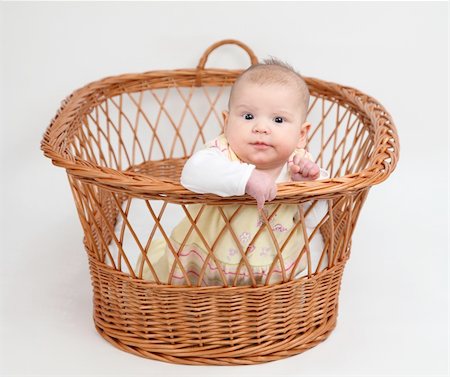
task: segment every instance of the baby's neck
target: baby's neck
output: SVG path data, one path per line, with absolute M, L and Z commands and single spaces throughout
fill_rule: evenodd
M 280 174 L 282 169 L 284 165 L 280 166 L 272 167 L 267 168 L 265 167 L 257 167 L 258 170 L 261 170 L 269 174 L 273 177 L 274 180 L 276 180 Z

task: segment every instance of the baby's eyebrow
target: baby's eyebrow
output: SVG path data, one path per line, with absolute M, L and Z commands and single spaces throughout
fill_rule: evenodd
M 246 104 L 241 104 L 236 107 L 238 109 L 255 109 L 251 106 Z
M 293 117 L 293 114 L 288 111 L 282 110 L 274 112 L 274 115 L 281 115 L 289 117 Z

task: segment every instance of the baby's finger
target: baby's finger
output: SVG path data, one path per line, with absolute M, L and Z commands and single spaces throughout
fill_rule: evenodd
M 256 198 L 258 209 L 262 209 L 264 207 L 265 199 L 265 198 L 263 194 L 260 194 L 256 196 Z
M 304 177 L 308 177 L 309 178 L 311 174 L 310 171 L 311 173 L 311 168 L 312 168 L 311 164 L 306 164 L 303 170 L 303 175 Z
M 302 158 L 298 163 L 299 169 L 299 171 L 302 175 L 305 168 L 308 164 L 309 161 L 306 159 Z
M 300 168 L 298 165 L 295 164 L 291 166 L 291 174 L 295 174 L 299 172 Z
M 298 174 L 303 175 L 301 176 L 305 176 L 305 175 L 307 171 L 307 167 L 304 161 L 300 161 L 298 167 L 299 165 L 299 169 Z
M 303 169 L 302 175 L 303 179 L 303 180 L 308 181 L 313 180 L 313 179 L 310 172 L 310 167 L 308 166 Z
M 314 164 L 309 171 L 309 176 L 313 179 L 314 179 L 318 178 L 320 174 L 320 170 L 318 166 Z
M 277 187 L 274 185 L 270 191 L 268 201 L 272 201 L 276 197 L 277 193 Z

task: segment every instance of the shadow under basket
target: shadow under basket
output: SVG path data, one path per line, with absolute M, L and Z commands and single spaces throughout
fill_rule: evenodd
M 241 209 L 256 205 L 250 195 L 223 198 L 212 194 L 196 194 L 180 186 L 179 179 L 185 161 L 207 141 L 221 134 L 223 129 L 222 111 L 226 109 L 230 88 L 242 70 L 204 68 L 208 57 L 217 47 L 227 44 L 238 45 L 249 55 L 252 65 L 258 61 L 249 47 L 236 40 L 223 40 L 209 47 L 202 56 L 197 68 L 148 72 L 110 77 L 89 84 L 77 90 L 66 99 L 45 133 L 41 146 L 44 153 L 56 165 L 66 169 L 84 234 L 84 245 L 88 256 L 94 294 L 94 322 L 99 333 L 116 347 L 137 355 L 167 362 L 198 365 L 240 365 L 267 362 L 301 353 L 326 339 L 336 325 L 339 293 L 343 271 L 350 254 L 352 234 L 370 187 L 385 180 L 396 167 L 399 151 L 398 136 L 390 115 L 376 100 L 356 89 L 312 78 L 305 78 L 311 94 L 308 119 L 311 124 L 307 147 L 317 164 L 329 172 L 331 178 L 310 182 L 288 182 L 279 184 L 276 199 L 270 203 L 273 210 L 262 214 L 260 230 L 248 244 L 236 244 L 240 257 L 238 270 L 249 275 L 250 283 L 246 285 L 224 279 L 213 287 L 203 284 L 206 266 L 213 266 L 223 276 L 216 254 L 220 238 L 227 234 L 237 240 L 239 236 L 233 225 Z M 173 262 L 168 282 L 161 281 L 155 271 L 148 246 L 157 239 L 169 240 L 172 229 L 180 214 L 189 218 L 190 232 L 199 235 L 208 253 L 203 266 L 192 275 L 181 259 L 180 249 L 172 248 Z M 275 241 L 272 221 L 284 205 L 298 206 L 299 219 L 295 227 L 303 232 L 304 244 L 299 247 L 296 262 L 307 261 L 302 275 L 290 274 L 283 260 L 284 245 Z M 274 261 L 265 278 L 256 278 L 249 267 L 250 244 L 265 232 L 273 241 L 272 253 Z M 223 225 L 214 240 L 207 240 L 198 226 L 202 210 L 208 206 L 218 206 L 223 216 Z M 304 230 L 309 214 L 320 203 L 326 203 L 326 213 L 309 233 Z M 174 284 L 175 268 L 185 274 L 183 284 Z M 277 267 L 281 271 L 279 281 L 272 282 L 269 277 Z M 145 279 L 139 264 L 153 273 L 153 280 Z M 196 217 L 190 216 L 189 210 L 195 204 L 201 209 Z M 233 214 L 224 210 L 235 207 Z

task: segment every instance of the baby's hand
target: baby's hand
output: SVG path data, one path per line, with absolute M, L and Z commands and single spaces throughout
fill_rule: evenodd
M 269 201 L 273 200 L 276 196 L 277 192 L 277 187 L 273 178 L 270 174 L 258 169 L 254 169 L 246 185 L 245 192 L 257 200 L 258 209 L 262 209 L 266 200 Z
M 294 181 L 308 181 L 317 179 L 320 175 L 320 170 L 318 165 L 312 161 L 307 158 L 303 157 L 298 154 L 294 156 L 292 167 L 291 165 L 291 179 Z

